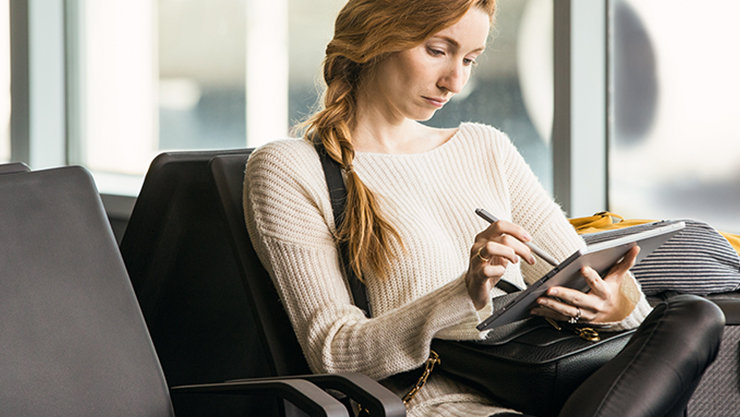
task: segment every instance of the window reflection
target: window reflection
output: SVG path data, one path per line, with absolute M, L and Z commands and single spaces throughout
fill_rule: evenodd
M 629 217 L 652 218 L 694 218 L 703 220 L 728 231 L 740 232 L 740 220 L 736 215 L 740 200 L 740 125 L 736 122 L 740 111 L 740 76 L 740 53 L 736 47 L 740 32 L 735 20 L 740 11 L 740 3 L 715 0 L 703 2 L 700 8 L 679 7 L 667 0 L 640 1 L 618 0 L 612 2 L 613 42 L 612 46 L 613 120 L 610 154 L 610 205 L 612 210 Z

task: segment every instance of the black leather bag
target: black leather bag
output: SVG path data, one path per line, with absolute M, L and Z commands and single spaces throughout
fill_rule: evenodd
M 628 342 L 634 330 L 615 332 L 599 332 L 591 328 L 558 323 L 538 317 L 531 318 L 490 330 L 485 341 L 456 341 L 436 339 L 432 341 L 431 349 L 439 358 L 437 369 L 454 378 L 476 387 L 489 395 L 499 403 L 523 412 L 541 417 L 556 415 L 572 392 L 591 374 L 615 356 Z M 339 165 L 328 157 L 319 143 L 316 147 L 321 160 L 330 193 L 336 228 L 340 229 L 346 193 Z M 346 245 L 340 245 L 340 251 L 355 304 L 370 316 L 370 309 L 364 285 L 354 274 L 349 264 Z M 500 280 L 496 286 L 510 294 L 493 299 L 494 309 L 510 300 L 516 289 L 512 284 Z
M 538 416 L 556 415 L 571 393 L 589 376 L 616 355 L 626 345 L 634 330 L 615 332 L 600 332 L 596 341 L 594 329 L 573 326 L 566 324 L 557 324 L 559 330 L 546 320 L 538 317 L 528 319 L 492 330 L 483 341 L 455 341 L 434 339 L 431 347 L 439 356 L 438 370 L 472 385 L 487 393 L 499 403 L 526 413 Z

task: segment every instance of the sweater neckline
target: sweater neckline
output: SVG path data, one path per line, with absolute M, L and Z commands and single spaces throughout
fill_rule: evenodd
M 440 152 L 447 147 L 452 146 L 453 143 L 456 142 L 461 135 L 463 129 L 467 124 L 465 123 L 461 123 L 454 134 L 446 141 L 439 145 L 431 149 L 422 152 L 412 153 L 384 153 L 380 152 L 358 151 L 355 153 L 355 157 L 388 158 L 411 158 L 431 155 Z

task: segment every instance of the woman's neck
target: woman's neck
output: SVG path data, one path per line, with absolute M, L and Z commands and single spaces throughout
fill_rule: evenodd
M 362 152 L 397 154 L 410 154 L 426 152 L 439 146 L 451 138 L 458 129 L 442 129 L 430 127 L 413 120 L 403 117 L 393 118 L 387 113 L 368 106 L 364 106 L 358 99 L 357 114 L 352 132 L 352 143 L 355 151 Z
M 412 154 L 425 152 L 433 149 L 447 142 L 456 132 L 458 128 L 445 129 L 433 128 L 412 120 L 407 119 L 402 123 L 395 125 L 379 123 L 363 123 L 363 119 L 359 118 L 352 132 L 352 141 L 355 151 L 360 152 L 395 154 Z
M 386 153 L 414 153 L 415 149 L 418 145 L 421 127 L 417 122 L 409 120 L 405 120 L 400 123 L 392 124 L 381 121 L 376 118 L 368 117 L 367 113 L 362 117 L 358 117 L 356 125 L 352 132 L 352 140 L 355 150 L 361 152 Z

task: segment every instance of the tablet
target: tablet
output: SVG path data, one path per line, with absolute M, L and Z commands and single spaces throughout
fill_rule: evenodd
M 561 286 L 584 291 L 590 289 L 580 271 L 583 266 L 589 266 L 596 270 L 602 276 L 634 246 L 641 246 L 636 262 L 638 263 L 685 226 L 685 222 L 673 220 L 665 220 L 616 230 L 597 233 L 589 240 L 589 244 L 566 259 L 537 281 L 519 293 L 501 307 L 495 310 L 493 314 L 477 325 L 477 329 L 482 331 L 521 320 L 530 317 L 530 312 L 536 305 L 536 299 L 544 295 L 547 290 L 554 286 Z

